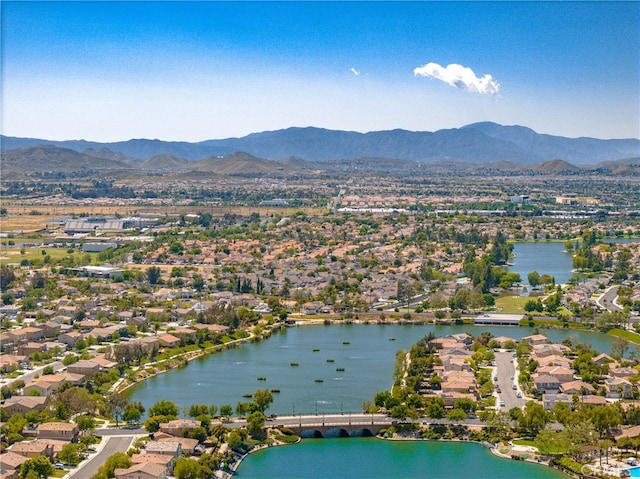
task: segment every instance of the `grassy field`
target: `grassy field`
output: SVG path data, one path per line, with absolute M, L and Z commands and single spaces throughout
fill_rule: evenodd
M 58 260 L 69 255 L 66 249 L 62 248 L 25 248 L 23 255 L 20 248 L 10 248 L 2 247 L 0 250 L 0 265 L 11 264 L 20 264 L 21 261 L 25 259 L 36 263 L 42 262 L 45 256 L 44 252 L 54 260 Z M 84 253 L 77 250 L 70 254 L 79 256 L 89 254 L 92 258 L 92 264 L 95 256 L 99 253 Z
M 613 329 L 608 331 L 608 334 L 625 339 L 636 344 L 640 344 L 640 335 L 634 332 L 629 331 L 620 329 Z
M 538 447 L 538 445 L 535 440 L 523 439 L 516 439 L 511 442 L 515 445 L 529 446 Z M 551 448 L 550 453 L 553 454 L 562 454 L 566 453 L 566 450 L 555 447 L 556 448 Z
M 511 295 L 507 296 L 503 296 L 496 299 L 496 307 L 497 311 L 504 313 L 525 313 L 524 306 L 525 304 L 530 298 L 526 296 L 514 296 Z

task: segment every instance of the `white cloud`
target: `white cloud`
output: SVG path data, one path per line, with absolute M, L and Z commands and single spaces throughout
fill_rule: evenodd
M 351 71 L 355 76 L 359 76 L 360 75 L 360 71 L 359 71 L 352 67 L 348 70 Z
M 475 74 L 472 69 L 458 64 L 450 64 L 445 67 L 432 62 L 414 69 L 414 75 L 438 79 L 454 87 L 474 93 L 484 94 L 494 96 L 499 92 L 500 85 L 490 74 L 486 74 L 479 78 Z

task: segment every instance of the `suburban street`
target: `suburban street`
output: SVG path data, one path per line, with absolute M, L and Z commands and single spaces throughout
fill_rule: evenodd
M 526 402 L 525 398 L 518 398 L 516 395 L 520 389 L 513 389 L 513 385 L 517 383 L 517 377 L 515 377 L 515 358 L 513 352 L 499 351 L 495 351 L 495 358 L 496 364 L 495 373 L 497 376 L 497 386 L 501 389 L 501 393 L 497 393 L 499 406 L 500 401 L 504 401 L 504 407 L 499 408 L 507 411 L 515 407 L 522 408 Z
M 117 452 L 126 452 L 129 448 L 132 442 L 137 436 L 130 431 L 119 430 L 121 435 L 116 436 L 114 435 L 105 436 L 104 443 L 99 451 L 94 454 L 90 454 L 86 460 L 81 463 L 78 467 L 72 469 L 64 478 L 85 479 L 89 479 L 98 472 L 99 467 L 103 465 L 108 457 Z
M 618 295 L 619 286 L 613 286 L 608 288 L 596 302 L 599 306 L 611 312 L 624 310 L 614 302 Z

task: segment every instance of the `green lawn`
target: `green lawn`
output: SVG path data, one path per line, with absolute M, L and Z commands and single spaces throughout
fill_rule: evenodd
M 640 344 L 640 335 L 634 332 L 629 331 L 615 328 L 608 331 L 608 334 L 625 339 L 636 344 Z
M 525 303 L 531 298 L 526 296 L 512 295 L 503 296 L 496 299 L 496 308 L 499 312 L 508 313 L 525 313 L 524 308 Z
M 515 445 L 530 446 L 536 447 L 537 448 L 538 446 L 535 440 L 525 439 L 516 439 L 511 442 Z M 562 454 L 566 453 L 566 450 L 557 447 L 553 447 L 550 451 L 551 454 Z

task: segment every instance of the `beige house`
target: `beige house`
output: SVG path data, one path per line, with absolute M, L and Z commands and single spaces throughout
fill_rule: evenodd
M 24 415 L 31 411 L 37 411 L 43 409 L 48 397 L 38 396 L 13 396 L 6 399 L 2 406 L 9 415 L 17 413 Z
M 54 456 L 54 450 L 52 445 L 36 440 L 32 441 L 24 441 L 15 443 L 8 449 L 14 453 L 20 455 L 26 458 L 33 458 L 39 456 L 44 456 L 52 459 Z
M 100 365 L 92 360 L 81 360 L 67 366 L 67 372 L 84 376 L 84 377 L 91 376 L 100 370 Z
M 129 468 L 125 469 L 115 469 L 115 479 L 165 479 L 167 476 L 167 468 L 159 464 L 152 462 L 142 462 L 144 463 L 135 464 Z
M 77 442 L 79 434 L 79 430 L 77 424 L 62 422 L 51 422 L 40 424 L 37 429 L 37 439 L 45 439 L 64 440 L 70 442 Z

